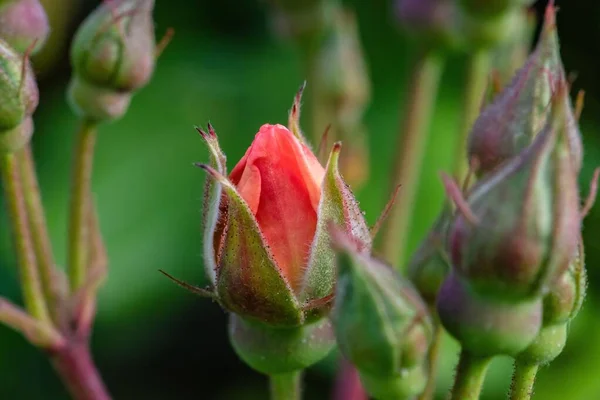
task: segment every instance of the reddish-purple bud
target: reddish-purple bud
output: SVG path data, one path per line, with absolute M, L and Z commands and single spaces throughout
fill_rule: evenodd
M 547 10 L 544 26 L 538 45 L 523 67 L 517 72 L 513 80 L 481 114 L 474 125 L 469 138 L 468 147 L 469 160 L 477 159 L 479 165 L 478 174 L 484 174 L 490 172 L 506 161 L 514 157 L 529 145 L 545 124 L 550 108 L 550 101 L 552 94 L 558 87 L 566 85 L 565 74 L 560 58 L 554 8 L 550 5 Z M 580 134 L 569 96 L 564 96 L 560 105 L 564 110 L 563 128 L 566 132 L 573 162 L 577 171 L 582 167 L 582 147 Z
M 564 128 L 565 114 L 563 106 L 567 93 L 566 86 L 560 86 L 556 95 L 553 99 L 551 115 L 545 127 L 530 146 L 510 162 L 486 176 L 476 185 L 467 198 L 471 213 L 475 216 L 476 221 L 460 212 L 450 226 L 448 244 L 453 264 L 457 272 L 476 290 L 487 295 L 516 300 L 543 294 L 567 268 L 576 248 L 580 230 L 580 216 L 577 177 L 570 151 L 569 138 Z
M 17 52 L 24 53 L 28 50 L 32 53 L 37 52 L 44 44 L 49 34 L 50 30 L 48 19 L 45 10 L 38 0 L 0 0 L 0 37 L 10 44 Z

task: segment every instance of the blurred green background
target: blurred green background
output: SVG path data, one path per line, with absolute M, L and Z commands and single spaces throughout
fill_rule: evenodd
M 194 297 L 167 281 L 157 270 L 161 268 L 185 280 L 202 285 L 200 217 L 204 174 L 191 164 L 207 159 L 207 152 L 192 126 L 213 122 L 232 166 L 263 123 L 285 123 L 292 97 L 304 78 L 299 57 L 289 44 L 271 36 L 264 7 L 259 0 L 158 0 L 155 13 L 158 36 L 169 27 L 175 27 L 176 37 L 161 58 L 153 82 L 136 96 L 126 118 L 101 128 L 93 186 L 110 257 L 110 278 L 101 292 L 93 342 L 95 358 L 115 399 L 264 399 L 267 395 L 266 379 L 243 365 L 231 350 L 226 337 L 226 315 L 214 303 Z M 67 49 L 74 28 L 97 2 L 73 0 L 43 0 L 53 20 L 53 39 L 35 63 L 40 71 L 41 104 L 36 115 L 35 153 L 57 259 L 64 260 L 69 168 L 76 120 L 65 102 L 65 88 L 70 74 Z M 387 183 L 413 49 L 395 24 L 390 0 L 347 2 L 356 9 L 373 86 L 373 100 L 366 117 L 371 155 L 371 180 L 357 194 L 371 223 L 385 204 Z M 597 206 L 584 225 L 590 283 L 585 307 L 571 327 L 566 351 L 549 367 L 540 370 L 535 399 L 600 399 L 600 274 L 595 266 L 600 260 L 600 249 L 595 238 L 600 234 L 600 211 Z M 558 19 L 566 70 L 579 72 L 575 87 L 588 91 L 582 122 L 586 154 L 581 183 L 585 194 L 593 168 L 600 163 L 600 57 L 600 3 L 589 0 L 562 0 Z M 456 56 L 449 61 L 433 122 L 433 133 L 420 183 L 418 207 L 409 247 L 414 249 L 436 215 L 443 195 L 437 171 L 449 170 L 459 118 L 460 100 L 465 76 L 464 57 Z M 0 325 L 0 399 L 67 399 L 66 393 L 42 353 L 31 347 L 21 336 Z M 0 217 L 0 294 L 21 301 L 5 216 Z M 331 395 L 336 355 L 307 372 L 306 399 L 325 399 Z M 484 399 L 503 399 L 509 387 L 510 360 L 498 358 L 487 377 Z M 447 337 L 437 395 L 441 400 L 449 390 L 458 347 Z

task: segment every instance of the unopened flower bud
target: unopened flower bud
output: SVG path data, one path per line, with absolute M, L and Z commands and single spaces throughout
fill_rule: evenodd
M 479 356 L 514 355 L 518 354 L 528 347 L 535 339 L 540 331 L 542 319 L 542 303 L 540 298 L 533 298 L 517 302 L 479 293 L 462 277 L 456 272 L 452 271 L 443 283 L 437 298 L 437 311 L 444 328 L 459 341 L 462 347 L 471 353 Z
M 550 363 L 562 352 L 567 340 L 567 329 L 569 324 L 577 314 L 582 306 L 585 295 L 587 280 L 584 265 L 584 250 L 581 242 L 575 256 L 571 262 L 568 269 L 554 284 L 543 300 L 543 327 L 534 342 L 524 351 L 517 356 L 518 361 L 529 364 L 538 365 L 544 365 Z
M 204 255 L 207 274 L 213 286 L 212 296 L 228 311 L 232 313 L 231 341 L 238 354 L 254 368 L 265 373 L 278 373 L 303 368 L 325 356 L 334 344 L 332 335 L 327 336 L 328 323 L 323 322 L 331 306 L 336 277 L 334 252 L 328 227 L 332 222 L 341 226 L 369 251 L 371 244 L 370 232 L 354 197 L 340 175 L 339 168 L 340 143 L 335 145 L 324 169 L 303 140 L 296 118 L 299 110 L 291 112 L 291 131 L 281 125 L 263 125 L 245 155 L 227 176 L 225 156 L 221 150 L 214 130 L 209 126 L 208 133 L 199 130 L 211 153 L 211 165 L 199 164 L 209 175 L 205 200 L 204 231 Z M 307 349 L 315 339 L 314 349 Z
M 28 60 L 14 50 L 5 42 L 0 39 L 0 152 L 14 152 L 28 142 L 33 132 L 33 127 L 31 117 L 38 104 L 38 91 L 33 72 Z
M 38 0 L 0 0 L 0 37 L 10 44 L 17 52 L 23 53 L 29 49 L 33 54 L 42 48 L 49 34 L 50 29 L 48 19 L 45 10 Z M 35 43 L 35 47 L 30 48 Z
M 481 114 L 474 124 L 468 143 L 468 158 L 478 160 L 478 174 L 484 174 L 492 171 L 505 161 L 514 157 L 529 145 L 546 123 L 552 94 L 558 87 L 566 84 L 564 70 L 560 59 L 554 7 L 548 6 L 543 30 L 538 45 L 523 67 L 517 72 L 513 80 Z M 563 96 L 561 105 L 564 109 L 565 116 L 563 123 L 575 167 L 578 172 L 582 162 L 582 149 L 581 138 L 569 96 Z
M 434 306 L 438 292 L 443 282 L 450 270 L 450 261 L 445 247 L 448 224 L 451 218 L 451 213 L 450 209 L 446 207 L 435 222 L 428 234 L 412 257 L 408 265 L 408 276 L 418 290 L 421 295 L 429 306 Z
M 576 248 L 580 230 L 580 214 L 576 172 L 572 163 L 567 134 L 563 128 L 565 115 L 562 107 L 567 91 L 565 86 L 561 86 L 553 100 L 551 116 L 542 132 L 536 137 L 534 143 L 511 161 L 479 181 L 467 198 L 472 216 L 460 212 L 450 226 L 448 245 L 454 267 L 478 292 L 506 299 L 520 300 L 545 293 L 554 282 L 567 268 Z
M 153 72 L 155 64 L 155 40 L 152 15 L 155 0 L 118 0 L 102 3 L 82 24 L 76 34 L 71 51 L 71 57 L 74 73 L 70 88 L 70 95 L 73 106 L 81 115 L 101 121 L 115 119 L 123 115 L 128 107 L 132 93 L 144 86 L 149 80 Z
M 271 15 L 273 28 L 275 32 L 284 37 L 292 38 L 303 48 L 308 51 L 318 41 L 319 36 L 335 17 L 336 10 L 338 6 L 336 0 L 267 0 L 272 6 Z
M 331 123 L 330 133 L 344 143 L 345 149 L 341 159 L 342 172 L 350 185 L 354 188 L 363 183 L 367 176 L 368 153 L 365 129 L 362 123 L 362 118 L 369 100 L 371 87 L 359 38 L 358 28 L 355 17 L 350 11 L 339 9 L 332 25 L 322 40 L 318 51 L 314 68 L 313 84 L 316 98 L 320 99 L 320 107 L 315 112 L 316 126 L 324 127 Z
M 422 370 L 433 334 L 432 322 L 425 304 L 409 281 L 404 280 L 390 267 L 371 257 L 368 253 L 362 252 L 351 238 L 333 229 L 335 242 L 339 248 L 338 257 L 338 279 L 334 307 L 331 317 L 334 326 L 337 342 L 343 354 L 355 365 L 368 392 L 376 398 L 411 398 L 423 390 L 422 386 L 414 387 L 415 380 L 420 384 L 424 375 Z M 416 391 L 409 393 L 408 387 Z
M 456 2 L 452 0 L 396 0 L 396 14 L 400 24 L 416 38 L 421 41 L 432 47 L 447 49 L 453 49 L 461 47 L 464 41 L 461 25 L 462 21 L 461 11 L 457 6 Z

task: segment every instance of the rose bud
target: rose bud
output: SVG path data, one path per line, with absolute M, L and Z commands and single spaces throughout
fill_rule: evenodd
M 426 305 L 410 282 L 404 279 L 393 269 L 361 250 L 360 243 L 332 226 L 334 241 L 337 248 L 338 280 L 335 299 L 331 317 L 339 347 L 344 356 L 354 364 L 367 391 L 372 397 L 379 398 L 408 399 L 419 394 L 424 388 L 427 376 L 425 371 L 426 357 L 433 334 L 433 326 Z
M 461 11 L 457 6 L 455 1 L 449 0 L 396 0 L 395 5 L 397 18 L 402 26 L 417 39 L 432 47 L 437 48 L 455 49 L 463 46 L 464 38 L 462 32 L 462 18 Z
M 323 317 L 329 310 L 336 277 L 333 251 L 327 226 L 331 222 L 341 225 L 369 250 L 371 245 L 369 229 L 355 199 L 339 173 L 338 162 L 341 145 L 335 144 L 325 170 L 302 139 L 295 121 L 291 118 L 291 127 L 296 135 L 282 125 L 265 125 L 260 129 L 248 151 L 226 178 L 225 159 L 213 130 L 202 134 L 211 152 L 212 166 L 201 165 L 209 174 L 205 208 L 204 256 L 207 273 L 214 287 L 214 296 L 223 307 L 232 313 L 231 338 L 238 355 L 257 370 L 268 373 L 299 369 L 301 365 L 307 366 L 323 357 L 333 344 L 329 323 Z
M 565 84 L 565 73 L 560 59 L 554 7 L 550 4 L 547 9 L 543 30 L 538 45 L 523 67 L 516 74 L 513 80 L 481 114 L 474 124 L 468 142 L 468 160 L 477 159 L 479 164 L 477 173 L 481 175 L 492 171 L 504 162 L 516 156 L 522 150 L 530 145 L 536 134 L 540 132 L 547 118 L 551 96 L 558 86 Z M 574 164 L 577 171 L 581 168 L 582 158 L 582 147 L 580 134 L 569 97 L 565 95 L 561 105 L 565 110 L 564 126 L 567 131 L 568 141 Z
M 468 196 L 469 215 L 464 212 L 458 213 L 449 228 L 448 245 L 453 265 L 457 272 L 467 280 L 472 288 L 487 295 L 516 301 L 544 294 L 567 268 L 576 248 L 580 230 L 581 222 L 576 171 L 571 160 L 568 132 L 564 128 L 565 113 L 562 105 L 567 94 L 566 86 L 561 86 L 553 99 L 551 114 L 545 127 L 532 144 L 514 159 L 481 179 Z
M 82 116 L 100 121 L 116 119 L 123 115 L 128 107 L 132 93 L 144 86 L 149 80 L 154 70 L 156 54 L 154 30 L 152 18 L 154 0 L 116 0 L 104 2 L 85 20 L 76 33 L 71 50 L 71 59 L 74 75 L 70 85 L 70 97 L 73 108 Z
M 543 327 L 535 340 L 527 349 L 517 356 L 518 362 L 533 365 L 546 365 L 553 361 L 562 351 L 566 343 L 568 325 L 575 317 L 581 308 L 586 293 L 587 279 L 584 264 L 584 249 L 581 241 L 576 253 L 567 270 L 554 284 L 551 290 L 543 299 Z
M 421 243 L 408 264 L 408 276 L 418 290 L 423 298 L 430 307 L 434 307 L 438 291 L 450 270 L 450 261 L 445 247 L 448 224 L 451 217 L 451 210 L 447 207 L 445 207 L 433 225 L 425 239 Z
M 17 51 L 24 54 L 28 49 L 32 55 L 42 48 L 49 34 L 50 30 L 48 19 L 45 10 L 38 0 L 0 0 L 0 37 L 10 44 Z M 35 43 L 34 47 L 31 46 Z
M 353 188 L 359 187 L 367 179 L 368 152 L 365 128 L 361 122 L 370 98 L 371 87 L 363 52 L 361 47 L 356 19 L 354 14 L 348 11 L 340 9 L 337 13 L 331 28 L 324 37 L 316 57 L 313 80 L 316 99 L 320 99 L 320 108 L 317 114 L 316 126 L 326 126 L 331 123 L 330 133 L 333 137 L 338 138 L 344 142 L 345 146 L 344 152 L 341 156 L 341 169 L 345 178 Z
M 31 117 L 38 104 L 38 89 L 31 66 L 28 59 L 15 51 L 5 42 L 0 39 L 0 153 L 7 152 L 13 152 L 19 149 L 29 141 L 33 132 L 33 123 Z
M 517 355 L 529 346 L 536 338 L 541 328 L 542 316 L 542 301 L 538 296 L 519 301 L 509 300 L 479 292 L 469 284 L 468 280 L 453 270 L 444 281 L 437 297 L 437 309 L 440 320 L 445 329 L 459 342 L 461 346 L 471 354 L 483 357 L 489 357 L 497 355 Z

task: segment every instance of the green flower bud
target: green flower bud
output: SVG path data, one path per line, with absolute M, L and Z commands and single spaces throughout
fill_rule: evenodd
M 428 305 L 434 306 L 439 289 L 450 270 L 450 266 L 449 257 L 445 249 L 446 237 L 449 222 L 452 215 L 451 210 L 446 206 L 438 218 L 433 225 L 428 234 L 412 257 L 408 265 L 408 276 Z
M 438 295 L 437 308 L 440 319 L 445 329 L 460 342 L 461 346 L 472 354 L 480 356 L 511 355 L 518 354 L 528 347 L 536 338 L 541 328 L 542 316 L 542 304 L 541 299 L 535 298 L 518 302 L 509 301 L 495 297 L 486 296 L 474 290 L 467 281 L 453 271 L 445 280 Z
M 533 144 L 512 161 L 484 177 L 474 188 L 467 198 L 472 214 L 471 218 L 460 212 L 452 223 L 449 232 L 449 249 L 454 267 L 478 293 L 516 301 L 544 294 L 567 268 L 577 246 L 581 221 L 576 174 L 571 158 L 567 134 L 564 129 L 564 110 L 561 106 L 567 93 L 566 86 L 561 86 L 553 100 L 551 116 L 545 128 L 536 138 Z
M 145 85 L 149 80 L 154 70 L 155 62 L 155 40 L 152 15 L 155 0 L 118 0 L 103 3 L 82 23 L 75 36 L 71 51 L 71 58 L 74 74 L 70 87 L 70 96 L 73 107 L 81 115 L 98 120 L 108 120 L 120 117 L 126 111 L 131 94 Z
M 295 328 L 274 328 L 258 322 L 251 321 L 241 318 L 235 314 L 230 314 L 229 331 L 230 340 L 236 352 L 241 359 L 254 369 L 265 374 L 277 374 L 291 372 L 304 369 L 314 364 L 322 359 L 331 351 L 335 344 L 335 340 L 329 319 L 323 319 Z
M 5 42 L 0 39 L 0 152 L 12 152 L 17 150 L 30 140 L 33 130 L 31 116 L 37 107 L 39 95 L 33 72 L 28 60 L 16 52 Z
M 543 299 L 543 327 L 534 342 L 524 351 L 516 357 L 519 362 L 535 365 L 547 365 L 560 355 L 566 343 L 568 326 L 571 320 L 576 316 L 580 309 L 584 299 L 587 279 L 584 264 L 584 256 L 583 247 L 580 241 L 577 252 L 570 264 L 568 269 L 554 284 L 551 290 Z
M 45 10 L 38 0 L 0 0 L 0 37 L 10 44 L 17 52 L 23 53 L 31 47 L 35 41 L 35 46 L 31 49 L 31 53 L 35 53 L 42 48 L 49 34 L 50 29 L 48 19 Z
M 565 85 L 565 74 L 560 58 L 554 7 L 548 6 L 543 30 L 538 45 L 523 67 L 517 72 L 513 80 L 481 114 L 474 125 L 469 138 L 468 147 L 468 159 L 478 159 L 478 174 L 484 174 L 492 171 L 505 161 L 514 157 L 531 144 L 536 135 L 540 132 L 546 122 L 552 93 L 560 86 Z M 564 96 L 560 105 L 564 110 L 565 116 L 563 123 L 575 167 L 578 172 L 582 163 L 582 149 L 581 138 L 569 96 Z
M 356 367 L 370 394 L 377 397 L 394 389 L 398 390 L 393 397 L 390 393 L 384 398 L 411 398 L 423 389 L 421 383 L 426 376 L 420 367 L 424 365 L 433 333 L 432 323 L 426 306 L 410 282 L 403 279 L 391 268 L 361 251 L 356 242 L 345 235 L 335 231 L 334 239 L 340 249 L 338 255 L 338 280 L 334 305 L 331 316 L 338 344 L 342 352 Z M 413 378 L 417 380 L 416 392 L 406 393 L 406 389 L 414 386 Z
M 584 264 L 583 244 L 580 244 L 575 255 L 568 268 L 553 285 L 549 293 L 546 294 L 543 301 L 544 311 L 544 325 L 552 325 L 566 323 L 572 320 L 577 314 L 581 308 L 585 295 L 587 284 L 587 276 Z
M 494 17 L 506 13 L 512 9 L 516 9 L 528 6 L 534 3 L 534 0 L 460 0 L 461 6 L 468 12 L 478 16 L 487 17 Z
M 519 33 L 527 23 L 527 16 L 519 9 L 515 9 L 489 18 L 481 19 L 469 15 L 465 15 L 462 20 L 467 43 L 469 49 L 486 49 L 497 48 L 503 44 L 507 43 Z
M 326 27 L 330 26 L 335 17 L 338 5 L 336 0 L 266 0 L 272 5 L 271 14 L 271 21 L 274 31 L 281 36 L 291 38 L 297 42 L 304 49 L 309 51 L 312 46 L 316 44 L 320 36 Z
M 432 47 L 452 50 L 460 48 L 464 45 L 464 36 L 462 26 L 462 14 L 455 1 L 449 0 L 396 0 L 396 15 L 401 24 L 405 28 L 419 40 Z

